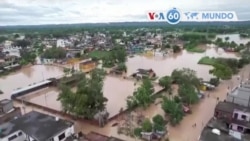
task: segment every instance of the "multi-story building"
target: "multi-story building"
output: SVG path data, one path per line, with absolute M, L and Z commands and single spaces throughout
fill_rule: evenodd
M 231 102 L 219 102 L 216 107 L 215 110 L 214 114 L 214 118 L 210 120 L 208 124 L 204 128 L 199 139 L 199 141 L 249 141 L 250 139 L 250 109 L 249 107 L 245 107 Z
M 69 137 L 74 134 L 74 130 L 73 123 L 69 121 L 68 121 L 44 114 L 37 112 L 33 111 L 31 112 L 26 114 L 21 117 L 17 118 L 16 119 L 6 123 L 0 125 L 0 140 L 3 141 L 65 141 L 67 137 Z
M 214 116 L 218 119 L 223 119 L 226 123 L 227 124 L 229 129 L 243 133 L 247 133 L 250 134 L 250 108 L 239 105 L 233 103 L 227 102 L 219 102 L 216 107 L 215 110 L 215 114 Z

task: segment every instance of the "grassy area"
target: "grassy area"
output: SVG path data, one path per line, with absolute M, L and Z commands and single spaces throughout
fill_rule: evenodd
M 110 52 L 106 51 L 93 51 L 89 53 L 88 52 L 88 57 L 93 58 L 101 59 L 105 57 L 110 55 Z
M 185 49 L 189 52 L 202 53 L 206 51 L 205 49 L 197 47 L 192 47 L 194 48 L 187 48 Z
M 209 65 L 214 65 L 216 62 L 216 58 L 211 58 L 207 56 L 202 58 L 198 61 L 198 64 Z

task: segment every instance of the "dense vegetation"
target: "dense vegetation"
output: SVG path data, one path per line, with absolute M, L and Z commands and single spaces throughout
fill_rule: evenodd
M 34 63 L 36 58 L 36 54 L 32 51 L 24 48 L 25 49 L 20 50 L 20 54 L 21 58 L 20 63 L 22 65 L 26 65 L 30 63 Z
M 200 59 L 198 63 L 200 64 L 211 65 L 214 67 L 211 71 L 210 69 L 210 73 L 217 77 L 217 78 L 225 80 L 230 79 L 231 79 L 232 75 L 238 73 L 239 69 L 250 62 L 249 58 L 247 58 L 247 54 L 240 59 L 238 61 L 237 59 L 225 58 L 214 58 L 204 57 Z
M 159 84 L 163 87 L 164 87 L 167 92 L 169 93 L 170 97 L 163 97 L 162 108 L 167 114 L 170 118 L 170 122 L 172 125 L 176 125 L 180 123 L 180 122 L 183 118 L 184 114 L 182 104 L 183 106 L 183 103 L 190 105 L 188 104 L 193 104 L 197 103 L 199 99 L 198 96 L 199 88 L 201 84 L 200 80 L 197 77 L 195 71 L 185 68 L 184 69 L 178 70 L 174 70 L 171 75 L 172 76 L 165 76 L 161 78 L 160 77 Z M 178 96 L 177 96 L 173 99 L 171 95 L 172 95 L 171 91 L 171 86 L 173 83 L 178 84 L 179 87 L 178 92 Z
M 93 119 L 96 114 L 101 111 L 105 110 L 105 104 L 107 100 L 103 95 L 102 89 L 103 87 L 104 71 L 102 70 L 96 69 L 90 73 L 90 78 L 85 77 L 85 75 L 82 75 L 78 76 L 81 80 L 78 85 L 77 87 L 77 91 L 75 93 L 71 90 L 69 86 L 65 85 L 61 85 L 61 92 L 59 95 L 58 100 L 61 102 L 64 112 L 72 114 L 79 117 L 85 117 L 83 118 Z
M 133 96 L 128 96 L 127 101 L 127 105 L 128 109 L 129 109 L 133 108 L 137 106 L 145 108 L 147 107 L 153 102 L 152 95 L 154 92 L 154 88 L 151 82 L 148 78 L 145 78 L 142 83 L 142 85 L 138 88 L 137 89 L 134 93 Z
M 66 56 L 66 52 L 63 48 L 58 48 L 54 47 L 47 49 L 44 53 L 43 51 L 42 58 L 51 59 L 64 59 Z

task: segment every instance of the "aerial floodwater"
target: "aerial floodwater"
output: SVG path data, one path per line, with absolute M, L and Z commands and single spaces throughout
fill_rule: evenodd
M 14 72 L 6 76 L 1 76 L 0 79 L 0 88 L 3 92 L 5 94 L 0 95 L 0 99 L 6 98 L 10 98 L 10 93 L 14 90 L 19 88 L 26 87 L 31 84 L 40 82 L 49 78 L 55 77 L 63 75 L 63 69 L 55 66 L 33 65 L 35 66 L 29 66 L 25 67 L 20 70 L 16 72 Z
M 129 58 L 126 65 L 127 65 L 128 69 L 128 75 L 129 75 L 135 72 L 138 68 L 149 69 L 153 69 L 158 76 L 161 77 L 167 75 L 171 75 L 172 71 L 176 69 L 189 68 L 191 68 L 196 71 L 198 77 L 205 79 L 203 80 L 208 80 L 212 77 L 209 73 L 209 70 L 212 69 L 212 66 L 204 65 L 199 65 L 198 62 L 202 57 L 207 56 L 211 57 L 234 58 L 238 58 L 236 54 L 231 53 L 227 53 L 223 51 L 221 52 L 217 49 L 213 48 L 209 48 L 203 53 L 190 53 L 186 51 L 185 50 L 180 53 L 167 56 L 163 58 L 161 57 L 154 57 L 136 56 L 132 58 Z
M 233 41 L 237 44 L 245 44 L 249 42 L 250 41 L 249 38 L 241 38 L 239 34 L 220 34 L 222 35 L 217 35 L 216 38 L 220 38 L 224 40 L 222 41 L 225 41 L 225 38 L 228 37 L 229 37 L 228 41 L 231 42 Z
M 171 75 L 172 71 L 176 69 L 189 68 L 195 70 L 198 77 L 208 80 L 213 77 L 209 72 L 212 68 L 212 66 L 204 65 L 199 65 L 198 62 L 201 58 L 207 56 L 211 57 L 234 58 L 238 58 L 237 54 L 233 53 L 224 52 L 223 49 L 217 48 L 212 45 L 203 45 L 206 50 L 204 53 L 191 53 L 184 50 L 176 54 L 168 54 L 164 57 L 156 57 L 152 56 L 136 55 L 132 58 L 128 58 L 126 63 L 127 67 L 127 77 L 134 73 L 135 73 L 137 69 L 152 69 L 159 78 L 167 75 Z M 213 115 L 213 111 L 217 101 L 217 96 L 221 100 L 225 99 L 228 85 L 236 86 L 239 83 L 234 75 L 232 80 L 222 82 L 218 88 L 214 91 L 212 96 L 204 99 L 198 104 L 193 106 L 192 109 L 193 113 L 185 117 L 181 124 L 176 127 L 169 127 L 169 136 L 171 141 L 196 141 L 203 127 Z M 12 73 L 6 76 L 0 76 L 0 89 L 3 93 L 0 97 L 0 99 L 10 98 L 10 94 L 13 90 L 27 86 L 47 79 L 64 75 L 63 68 L 57 66 L 47 65 L 34 65 L 25 67 L 18 71 Z M 112 116 L 118 113 L 120 109 L 126 107 L 126 98 L 128 95 L 132 95 L 137 86 L 131 81 L 121 78 L 106 76 L 103 89 L 104 95 L 109 101 L 107 108 Z M 59 101 L 56 101 L 59 93 L 59 89 L 51 87 L 53 88 L 47 88 L 43 91 L 37 91 L 35 96 L 26 96 L 27 100 L 41 105 L 50 107 L 56 110 L 61 110 L 61 106 Z M 116 129 L 109 124 L 103 128 L 99 128 L 86 123 L 78 122 L 81 124 L 76 124 L 81 130 L 88 131 L 94 130 L 107 135 L 119 137 L 129 141 L 130 139 L 122 135 L 118 135 Z M 165 115 L 161 108 L 161 104 L 156 100 L 155 104 L 152 104 L 147 110 L 141 110 L 141 113 L 146 116 L 152 117 L 157 114 Z M 230 35 L 218 35 L 217 37 L 224 39 L 228 36 L 230 41 L 234 41 L 238 44 L 248 42 L 248 39 L 241 39 L 238 34 L 234 34 Z M 250 71 L 250 66 L 246 66 L 241 72 L 246 77 Z M 197 128 L 193 129 L 192 125 L 197 122 Z M 177 93 L 177 89 L 174 88 L 175 92 L 173 93 Z

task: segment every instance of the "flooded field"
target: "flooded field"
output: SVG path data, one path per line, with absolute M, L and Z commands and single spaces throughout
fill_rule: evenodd
M 223 51 L 219 50 L 215 48 L 211 48 L 206 50 L 206 52 L 202 53 L 192 53 L 185 51 L 185 50 L 178 54 L 169 55 L 166 57 L 154 57 L 136 56 L 132 58 L 128 58 L 128 60 L 126 64 L 128 69 L 127 71 L 127 75 L 130 75 L 134 73 L 138 68 L 147 69 L 153 69 L 155 72 L 157 76 L 161 77 L 167 75 L 171 75 L 172 71 L 176 69 L 189 68 L 193 69 L 197 72 L 197 76 L 203 78 L 204 80 L 208 80 L 212 77 L 209 73 L 209 70 L 212 69 L 212 66 L 202 65 L 197 64 L 200 59 L 205 56 L 214 57 L 233 58 L 237 58 L 236 54 L 231 53 L 227 53 Z
M 153 69 L 159 77 L 172 74 L 173 69 L 190 68 L 196 71 L 198 76 L 207 80 L 212 77 L 209 73 L 209 70 L 213 67 L 204 65 L 198 65 L 197 63 L 199 59 L 205 56 L 231 58 L 238 58 L 235 54 L 221 51 L 214 48 L 210 48 L 204 53 L 191 53 L 184 51 L 178 54 L 170 55 L 164 58 L 160 57 L 152 57 L 136 56 L 132 58 L 128 58 L 127 65 L 129 75 L 135 72 L 138 68 Z M 229 81 L 223 81 L 221 85 L 215 90 L 210 93 L 210 97 L 207 97 L 198 104 L 192 107 L 192 114 L 186 116 L 178 127 L 174 127 L 168 126 L 170 139 L 172 141 L 196 141 L 203 127 L 212 116 L 213 116 L 214 108 L 217 102 L 216 98 L 219 97 L 221 101 L 225 99 L 228 86 L 232 87 L 240 83 L 233 76 L 233 79 Z M 5 94 L 0 95 L 0 99 L 6 98 L 10 98 L 10 94 L 14 89 L 27 86 L 30 84 L 38 82 L 51 77 L 55 77 L 63 75 L 63 71 L 61 67 L 36 65 L 37 66 L 28 67 L 4 77 L 0 77 L 0 88 Z M 126 109 L 126 98 L 128 95 L 132 95 L 133 92 L 140 84 L 134 85 L 134 81 L 108 76 L 105 79 L 103 88 L 104 92 L 104 96 L 108 98 L 107 108 L 111 116 L 119 113 L 121 108 Z M 60 102 L 56 100 L 58 96 L 59 92 L 57 88 L 48 88 L 36 92 L 29 95 L 24 99 L 41 105 L 50 107 L 56 110 L 60 110 L 61 108 Z M 112 127 L 112 124 L 119 121 L 114 120 L 103 128 L 99 128 L 79 121 L 75 121 L 77 131 L 82 131 L 86 133 L 93 130 L 106 135 L 118 137 L 128 141 L 134 141 L 139 139 L 132 139 L 123 135 L 119 135 L 117 132 L 117 127 Z M 157 114 L 164 115 L 158 98 L 155 103 L 145 110 L 141 109 L 137 109 L 136 112 L 142 113 L 146 117 L 150 118 Z M 250 65 L 241 71 L 243 77 L 249 77 Z M 32 110 L 34 107 L 27 107 L 25 112 Z M 194 123 L 198 124 L 196 128 L 191 127 Z M 238 39 L 242 42 L 248 42 L 244 40 Z M 232 39 L 236 42 L 237 39 L 229 38 Z M 226 37 L 228 35 L 222 35 Z M 154 89 L 160 89 L 159 87 Z
M 22 97 L 19 98 L 22 99 L 26 101 L 40 105 L 46 107 L 48 107 L 55 110 L 60 111 L 62 110 L 61 105 L 62 104 L 58 101 L 57 100 L 59 94 L 59 90 L 55 87 L 49 87 L 33 92 Z
M 217 35 L 216 38 L 222 38 L 224 42 L 225 40 L 226 39 L 224 38 L 229 37 L 229 41 L 228 39 L 229 42 L 233 41 L 238 44 L 245 44 L 250 41 L 250 39 L 248 38 L 241 38 L 239 34 L 223 34 L 221 35 Z
M 0 90 L 1 90 L 5 93 L 1 95 L 0 94 L 0 99 L 6 98 L 10 98 L 10 93 L 15 89 L 28 86 L 28 85 L 39 82 L 46 79 L 63 75 L 63 69 L 58 67 L 52 66 L 35 65 L 33 66 L 27 67 L 20 70 L 16 72 L 9 74 L 10 75 L 0 77 Z
M 110 117 L 112 117 L 120 112 L 121 109 L 125 110 L 127 105 L 126 104 L 126 100 L 127 96 L 131 96 L 136 88 L 141 85 L 139 84 L 134 84 L 136 83 L 132 80 L 126 80 L 126 79 L 109 76 L 107 76 L 104 81 L 104 85 L 103 89 L 104 95 L 108 100 L 107 105 L 107 109 L 110 114 Z M 61 111 L 61 105 L 59 101 L 57 101 L 58 96 L 60 92 L 58 88 L 53 87 L 49 87 L 35 92 L 33 92 L 24 96 L 23 99 L 30 102 L 35 103 L 39 105 L 51 108 L 56 110 Z M 155 85 L 155 91 L 158 91 L 162 89 L 159 85 Z M 76 91 L 76 87 L 71 90 Z

